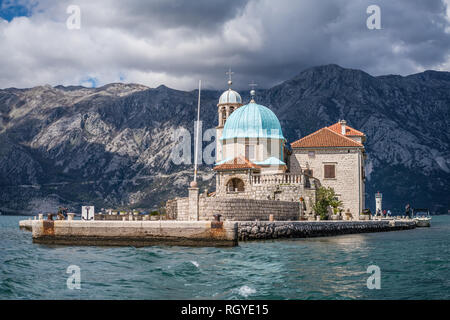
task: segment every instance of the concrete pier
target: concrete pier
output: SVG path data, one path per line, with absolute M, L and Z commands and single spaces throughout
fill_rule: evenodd
M 33 220 L 23 220 L 19 221 L 19 228 L 22 229 L 29 231 L 32 231 L 32 224 Z
M 37 243 L 71 245 L 102 245 L 115 246 L 126 245 L 137 246 L 160 245 L 203 246 L 236 246 L 238 231 L 236 222 L 190 221 L 76 221 L 65 221 L 32 220 L 32 232 L 33 242 Z

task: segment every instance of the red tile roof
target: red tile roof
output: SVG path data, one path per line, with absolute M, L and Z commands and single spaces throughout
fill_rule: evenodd
M 348 136 L 366 136 L 362 132 L 355 129 L 347 125 L 346 126 L 346 131 L 345 135 Z M 330 129 L 337 133 L 342 134 L 342 127 L 340 122 L 338 122 L 328 127 Z
M 364 147 L 361 143 L 355 141 L 339 133 L 337 133 L 328 127 L 325 127 L 303 138 L 292 143 L 291 146 L 294 148 L 302 148 L 325 147 Z
M 250 169 L 260 169 L 261 167 L 255 164 L 241 156 L 240 156 L 221 164 L 214 167 L 214 170 L 218 170 L 220 171 L 225 170 L 229 170 Z

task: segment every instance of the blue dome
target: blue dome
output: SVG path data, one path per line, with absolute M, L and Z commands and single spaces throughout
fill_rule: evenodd
M 236 138 L 260 138 L 285 139 L 282 133 L 282 130 L 278 119 L 272 111 L 266 107 L 252 102 L 237 109 L 228 118 L 225 123 L 222 136 L 219 140 L 224 140 Z

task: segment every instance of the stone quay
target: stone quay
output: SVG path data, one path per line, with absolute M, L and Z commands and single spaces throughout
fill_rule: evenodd
M 54 221 L 48 220 L 31 220 L 33 243 L 72 245 L 93 245 L 116 246 L 130 245 L 138 247 L 152 245 L 208 246 L 236 246 L 238 233 L 236 222 L 200 221 L 104 221 L 58 220 Z
M 348 234 L 405 230 L 416 228 L 416 221 L 407 219 L 399 220 L 390 220 L 341 221 L 189 221 L 162 220 L 158 221 L 104 221 L 58 220 L 54 221 L 44 220 L 22 220 L 19 224 L 20 228 L 32 231 L 33 242 L 37 243 L 69 245 L 93 245 L 116 246 L 130 245 L 135 246 L 164 245 L 197 246 L 237 246 L 239 241 L 264 240 L 290 238 L 300 238 L 334 236 Z

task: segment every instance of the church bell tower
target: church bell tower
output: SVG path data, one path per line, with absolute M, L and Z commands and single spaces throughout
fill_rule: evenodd
M 233 111 L 242 106 L 242 99 L 239 93 L 231 89 L 232 83 L 232 75 L 233 73 L 230 68 L 226 74 L 229 76 L 228 83 L 229 89 L 223 92 L 220 97 L 217 105 L 218 109 L 218 125 L 216 128 L 216 163 L 224 160 L 222 156 L 222 145 L 220 139 L 222 136 L 223 128 L 226 121 Z

